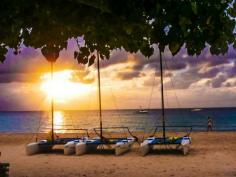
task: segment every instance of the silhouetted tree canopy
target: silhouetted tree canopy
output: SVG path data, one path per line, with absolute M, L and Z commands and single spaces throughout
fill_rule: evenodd
M 229 44 L 236 43 L 233 31 L 235 26 L 236 6 L 231 0 L 125 0 L 1 0 L 0 5 L 0 60 L 4 61 L 7 49 L 13 48 L 16 54 L 20 53 L 20 45 L 23 44 L 28 47 L 41 48 L 42 54 L 50 61 L 55 61 L 59 55 L 60 51 L 67 46 L 67 40 L 70 38 L 81 36 L 85 39 L 85 46 L 80 46 L 80 51 L 75 51 L 74 56 L 80 63 L 87 63 L 92 64 L 95 58 L 94 51 L 99 51 L 102 59 L 108 58 L 112 49 L 122 48 L 130 52 L 136 52 L 140 50 L 142 54 L 148 57 L 153 54 L 152 44 L 158 44 L 162 52 L 167 45 L 174 56 L 185 43 L 187 50 L 190 55 L 199 54 L 204 47 L 209 43 L 211 54 L 218 54 L 227 52 Z

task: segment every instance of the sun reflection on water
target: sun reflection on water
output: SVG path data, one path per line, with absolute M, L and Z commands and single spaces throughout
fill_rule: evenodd
M 60 130 L 58 129 L 63 129 L 63 125 L 65 121 L 64 118 L 64 113 L 61 111 L 55 111 L 54 114 L 54 128 L 56 133 L 65 133 L 65 130 Z

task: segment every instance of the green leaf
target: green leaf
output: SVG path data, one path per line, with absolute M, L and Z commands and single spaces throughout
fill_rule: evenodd
M 233 44 L 233 48 L 236 49 L 236 40 Z
M 74 52 L 74 59 L 78 59 L 77 58 L 79 54 L 79 52 L 75 51 Z
M 5 54 L 7 53 L 7 49 L 6 48 L 2 46 L 2 48 L 0 45 L 0 62 L 4 62 L 5 58 Z
M 181 48 L 181 44 L 180 46 L 179 42 L 173 42 L 175 41 L 171 42 L 170 41 L 169 48 L 172 54 L 173 55 L 177 54 Z
M 198 12 L 197 6 L 197 3 L 195 2 L 191 2 L 191 6 L 192 10 L 193 11 L 196 16 Z
M 93 55 L 89 58 L 88 66 L 91 66 L 94 62 L 96 57 Z
M 55 62 L 59 56 L 60 49 L 58 48 L 60 47 L 47 47 L 47 46 L 43 48 L 42 47 L 41 51 L 44 56 L 47 60 L 51 62 Z
M 233 7 L 228 9 L 228 14 L 233 17 L 236 17 L 236 3 L 234 1 L 233 6 Z
M 78 56 L 77 60 L 79 64 L 87 64 L 88 62 L 88 57 L 82 57 Z
M 66 47 L 66 40 L 83 36 L 85 43 L 84 47 L 81 47 L 78 53 L 74 52 L 74 57 L 81 63 L 89 64 L 93 61 L 90 57 L 94 51 L 98 51 L 101 55 L 101 59 L 109 59 L 111 51 L 121 47 L 129 52 L 136 52 L 141 51 L 144 55 L 149 57 L 153 54 L 153 50 L 150 46 L 157 44 L 162 52 L 167 45 L 174 56 L 178 52 L 182 44 L 186 44 L 186 47 L 189 54 L 199 54 L 204 47 L 206 43 L 213 46 L 211 52 L 215 54 L 225 53 L 228 49 L 225 45 L 233 42 L 234 38 L 233 32 L 235 27 L 235 20 L 231 18 L 236 15 L 236 5 L 234 3 L 232 8 L 229 0 L 217 1 L 207 0 L 175 1 L 177 0 L 161 1 L 152 0 L 148 1 L 124 0 L 68 0 L 36 1 L 28 0 L 1 0 L 0 11 L 0 45 L 4 45 L 12 49 L 17 49 L 22 42 L 28 47 L 41 48 L 44 56 L 50 61 L 55 61 L 58 57 L 61 50 Z M 7 51 L 2 49 L 0 56 L 2 61 Z M 171 27 L 167 35 L 163 30 L 167 26 Z

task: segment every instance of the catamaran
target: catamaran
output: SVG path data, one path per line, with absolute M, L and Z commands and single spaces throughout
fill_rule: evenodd
M 51 96 L 51 129 L 50 134 L 51 134 L 49 139 L 45 139 L 43 140 L 37 141 L 38 138 L 36 138 L 36 142 L 33 142 L 26 145 L 26 154 L 28 155 L 32 155 L 34 154 L 47 152 L 52 151 L 52 148 L 56 145 L 64 145 L 68 143 L 69 142 L 78 142 L 82 139 L 88 139 L 89 136 L 88 131 L 87 129 L 78 128 L 56 129 L 54 127 L 54 99 L 52 95 Z M 87 136 L 83 136 L 74 138 L 60 138 L 56 136 L 55 135 L 55 130 L 64 130 L 68 131 L 72 130 L 77 131 L 83 131 L 86 135 Z M 67 155 L 72 153 L 70 148 L 64 147 L 64 154 L 66 154 Z M 53 81 L 53 75 L 54 71 L 53 66 L 53 62 L 51 62 L 51 81 Z
M 166 136 L 166 127 L 167 127 L 165 124 L 165 111 L 164 96 L 163 77 L 163 71 L 162 54 L 160 50 L 159 51 L 160 64 L 161 80 L 161 108 L 162 126 L 162 130 L 163 134 L 162 137 L 159 137 L 155 136 L 155 134 L 160 126 L 156 126 L 154 133 L 149 137 L 142 142 L 140 146 L 140 152 L 143 156 L 149 153 L 152 148 L 157 145 L 157 146 L 162 145 L 176 145 L 176 148 L 181 150 L 182 151 L 184 155 L 188 154 L 189 152 L 191 141 L 191 137 L 189 136 L 191 132 L 192 128 L 190 125 L 190 127 L 186 126 L 185 127 L 189 128 L 189 132 L 185 135 L 180 137 L 179 136 L 175 137 L 170 137 Z M 169 127 L 175 128 L 178 126 L 168 126 Z
M 136 140 L 137 142 L 137 137 L 133 136 L 128 127 L 103 127 L 102 116 L 102 110 L 101 95 L 101 91 L 100 70 L 100 59 L 98 51 L 97 53 L 97 68 L 98 88 L 98 92 L 99 112 L 99 121 L 100 125 L 99 128 L 94 128 L 94 131 L 97 136 L 97 137 L 90 139 L 92 138 L 81 139 L 78 141 L 71 141 L 66 144 L 65 143 L 65 148 L 69 149 L 68 152 L 69 150 L 72 154 L 74 151 L 76 155 L 82 155 L 88 152 L 95 151 L 99 149 L 105 149 L 103 148 L 107 147 L 110 149 L 114 149 L 115 151 L 115 155 L 119 155 L 123 154 L 131 149 L 131 147 Z M 106 128 L 106 130 L 123 129 L 129 133 L 130 137 L 114 137 L 108 138 L 104 136 L 104 132 L 103 132 Z

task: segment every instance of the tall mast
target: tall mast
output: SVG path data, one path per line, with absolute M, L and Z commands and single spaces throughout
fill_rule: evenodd
M 51 117 L 52 121 L 51 126 L 51 138 L 53 144 L 54 142 L 54 97 L 52 93 L 51 94 Z M 51 60 L 51 84 L 53 84 L 53 74 L 54 70 L 53 66 L 53 62 Z
M 164 98 L 164 94 L 163 79 L 163 71 L 162 58 L 162 54 L 160 48 L 159 50 L 160 60 L 160 64 L 161 80 L 161 103 L 162 119 L 163 135 L 164 143 L 165 141 L 166 136 L 165 133 L 165 111 Z
M 98 89 L 99 105 L 99 112 L 100 128 L 100 138 L 102 143 L 103 137 L 103 132 L 102 127 L 103 129 L 102 124 L 102 112 L 101 97 L 101 88 L 100 73 L 100 63 L 99 59 L 100 60 L 99 54 L 97 51 L 97 69 L 98 85 Z

